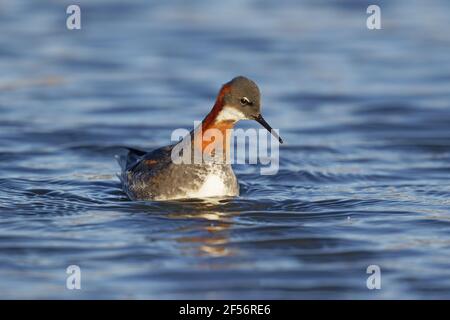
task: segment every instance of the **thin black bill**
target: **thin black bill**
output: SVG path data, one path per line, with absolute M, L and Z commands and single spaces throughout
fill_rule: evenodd
M 283 142 L 283 141 L 279 136 L 264 119 L 261 114 L 259 116 L 254 119 L 259 123 L 271 133 L 279 142 L 281 145 Z

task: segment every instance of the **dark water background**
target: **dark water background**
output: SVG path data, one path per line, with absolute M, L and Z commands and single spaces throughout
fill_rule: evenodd
M 408 298 L 450 298 L 450 25 L 448 1 L 378 1 L 382 11 L 382 30 L 372 31 L 365 28 L 367 1 L 154 1 L 77 1 L 82 11 L 82 31 L 68 31 L 65 26 L 67 1 L 1 1 L 0 9 L 0 298 Z M 123 144 L 150 149 L 169 143 L 173 128 L 189 128 L 208 111 L 221 84 L 240 74 L 253 78 L 261 86 L 265 118 L 279 130 L 286 143 L 280 149 L 280 172 L 274 176 L 260 176 L 258 166 L 236 166 L 242 192 L 241 197 L 212 204 L 196 201 L 163 203 L 127 201 L 115 175 L 119 169 L 113 157 Z M 82 267 L 82 291 L 65 289 L 66 269 L 71 263 Z M 366 268 L 373 263 L 382 269 L 382 290 L 366 289 Z

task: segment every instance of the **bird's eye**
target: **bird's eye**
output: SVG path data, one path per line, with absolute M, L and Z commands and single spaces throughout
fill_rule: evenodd
M 250 100 L 246 97 L 242 97 L 240 100 L 240 103 L 245 106 L 245 105 L 249 105 L 251 104 Z

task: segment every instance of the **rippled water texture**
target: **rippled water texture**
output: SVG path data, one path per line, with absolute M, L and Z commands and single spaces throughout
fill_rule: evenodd
M 0 290 L 2 298 L 381 298 L 450 298 L 450 38 L 449 1 L 381 1 L 382 31 L 366 29 L 367 1 L 188 1 L 159 1 L 152 4 L 142 1 L 78 1 L 82 11 L 82 30 L 69 32 L 65 26 L 67 1 L 0 1 Z M 131 202 L 121 191 L 114 157 L 124 145 L 150 149 L 169 143 L 173 128 L 190 128 L 208 112 L 220 85 L 240 73 L 256 80 L 262 89 L 264 117 L 279 130 L 286 143 L 280 147 L 280 171 L 274 176 L 260 176 L 258 165 L 235 166 L 241 187 L 241 197 L 215 203 L 191 202 Z M 82 268 L 82 290 L 66 290 L 66 268 L 73 263 Z M 366 289 L 366 267 L 373 264 L 381 267 L 382 290 Z M 248 122 L 238 127 L 258 127 Z

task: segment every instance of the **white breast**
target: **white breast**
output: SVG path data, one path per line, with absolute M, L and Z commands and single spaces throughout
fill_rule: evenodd
M 209 173 L 204 182 L 202 186 L 195 192 L 190 192 L 188 196 L 190 198 L 199 198 L 216 197 L 225 196 L 229 195 L 229 188 L 225 184 L 221 175 L 216 173 Z

